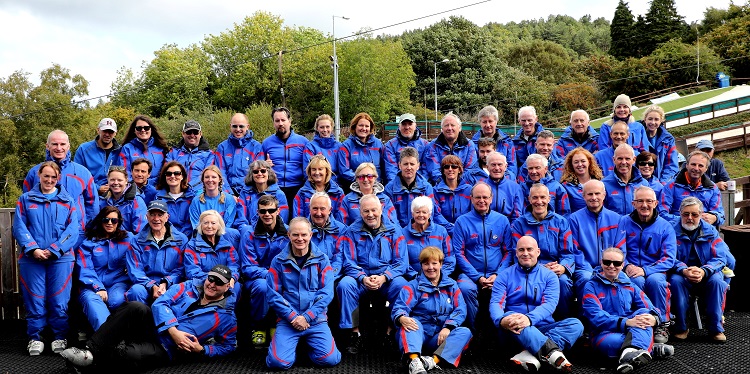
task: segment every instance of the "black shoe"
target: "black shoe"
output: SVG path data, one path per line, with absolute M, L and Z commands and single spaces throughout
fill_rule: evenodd
M 361 348 L 362 342 L 362 338 L 359 332 L 352 332 L 350 336 L 349 344 L 346 348 L 346 350 L 349 354 L 354 355 L 358 354 Z

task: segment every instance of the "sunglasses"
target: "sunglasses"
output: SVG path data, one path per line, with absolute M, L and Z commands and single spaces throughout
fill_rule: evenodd
M 253 174 L 266 174 L 267 172 L 267 170 L 265 169 L 255 169 L 251 172 L 253 172 Z
M 135 129 L 136 131 L 143 132 L 149 131 L 151 130 L 151 126 L 136 126 Z
M 246 126 L 245 125 L 231 124 L 231 128 L 236 129 L 244 129 Z
M 176 176 L 180 176 L 182 175 L 182 171 L 165 171 L 164 173 L 166 177 Z
M 687 218 L 691 217 L 693 218 L 697 218 L 701 216 L 701 214 L 699 213 L 684 212 L 680 214 L 682 215 L 680 216 Z
M 370 180 L 377 178 L 376 177 L 376 176 L 372 174 L 366 174 L 362 175 L 359 175 L 355 177 L 359 180 L 371 179 Z
M 208 282 L 213 283 L 219 286 L 222 286 L 226 284 L 226 282 L 224 282 L 219 278 L 213 275 L 209 275 L 207 278 Z
M 188 130 L 184 132 L 187 135 L 193 135 L 197 136 L 199 134 L 199 130 L 191 129 L 193 130 Z
M 608 266 L 613 265 L 616 267 L 618 267 L 622 265 L 623 263 L 623 261 L 608 260 L 609 259 L 602 259 L 602 262 L 603 266 Z
M 113 224 L 115 225 L 119 223 L 119 218 L 112 218 L 106 217 L 102 219 L 102 223 L 105 224 Z
M 278 209 L 279 208 L 271 208 L 269 209 L 258 209 L 259 214 L 271 214 L 275 213 Z
M 458 169 L 461 167 L 458 165 L 452 164 L 448 164 L 443 166 L 443 170 L 454 169 Z
M 638 166 L 648 166 L 652 167 L 656 165 L 655 164 L 654 162 L 647 162 L 643 161 L 645 162 L 640 162 L 639 161 Z

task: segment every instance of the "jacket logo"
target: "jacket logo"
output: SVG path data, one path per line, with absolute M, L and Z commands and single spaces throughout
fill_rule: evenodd
M 472 239 L 476 239 L 478 238 L 478 234 L 476 233 L 472 233 L 470 237 Z
M 31 204 L 28 209 L 37 209 L 38 207 L 38 205 L 36 204 Z

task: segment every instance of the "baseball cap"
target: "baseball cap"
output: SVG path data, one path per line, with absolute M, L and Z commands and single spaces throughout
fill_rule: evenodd
M 99 122 L 98 127 L 98 129 L 103 130 L 110 130 L 116 132 L 117 132 L 117 127 L 116 123 L 113 119 L 109 118 L 104 118 Z
M 414 115 L 410 113 L 405 113 L 400 116 L 398 122 L 401 123 L 404 121 L 408 120 L 413 122 L 416 123 L 416 120 L 415 115 Z
M 168 213 L 168 208 L 166 203 L 162 200 L 154 200 L 149 203 L 147 207 L 147 211 L 155 210 L 159 210 L 163 212 Z
M 203 131 L 201 126 L 197 121 L 193 120 L 189 120 L 183 125 L 182 132 L 185 132 L 189 130 L 195 129 L 199 131 Z
M 706 139 L 701 139 L 696 145 L 696 149 L 700 150 L 705 149 L 714 149 L 714 145 L 713 144 L 710 140 Z
M 215 276 L 225 284 L 229 283 L 232 276 L 231 270 L 227 266 L 223 265 L 216 265 L 208 272 L 207 276 Z

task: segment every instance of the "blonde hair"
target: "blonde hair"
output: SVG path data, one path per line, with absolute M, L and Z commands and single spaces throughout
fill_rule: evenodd
M 218 185 L 220 193 L 219 194 L 219 203 L 224 204 L 225 202 L 225 195 L 226 195 L 222 189 L 223 185 L 223 177 L 220 169 L 215 165 L 208 165 L 202 172 L 200 176 L 201 184 L 207 171 L 212 171 L 216 173 L 219 177 L 219 181 Z M 198 198 L 202 203 L 206 203 L 205 194 L 205 184 L 203 190 Z

